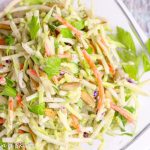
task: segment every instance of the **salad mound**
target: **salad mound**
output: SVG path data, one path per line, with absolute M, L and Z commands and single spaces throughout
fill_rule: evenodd
M 136 47 L 132 38 L 131 34 L 120 27 L 115 32 L 111 29 L 107 20 L 101 18 L 95 17 L 91 11 L 87 11 L 80 1 L 78 1 L 78 8 L 74 7 L 72 0 L 63 0 L 59 1 L 47 0 L 13 0 L 0 14 L 0 145 L 5 149 L 14 149 L 19 145 L 22 149 L 31 150 L 69 150 L 82 149 L 82 143 L 87 143 L 91 144 L 95 140 L 101 141 L 100 150 L 104 145 L 104 134 L 115 135 L 126 135 L 130 136 L 134 135 L 137 116 L 137 109 L 138 103 L 137 98 L 137 94 L 141 94 L 146 96 L 150 95 L 148 92 L 142 90 L 139 81 L 139 71 L 140 57 L 136 51 Z M 150 66 L 149 59 L 146 54 L 142 54 L 144 71 L 150 71 Z M 133 126 L 131 130 L 127 128 Z

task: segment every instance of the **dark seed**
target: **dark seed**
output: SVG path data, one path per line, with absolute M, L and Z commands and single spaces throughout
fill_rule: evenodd
M 6 63 L 11 63 L 11 60 L 6 60 Z
M 86 132 L 84 132 L 83 135 L 84 138 L 88 138 L 89 134 Z
M 127 80 L 129 83 L 133 83 L 135 82 L 131 79 L 127 79 Z

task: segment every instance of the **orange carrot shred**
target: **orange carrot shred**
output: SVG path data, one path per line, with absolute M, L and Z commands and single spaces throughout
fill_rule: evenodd
M 94 63 L 88 54 L 85 50 L 81 51 L 83 52 L 84 57 L 93 71 L 94 74 L 97 80 L 98 84 L 99 94 L 99 98 L 97 106 L 97 110 L 99 110 L 101 108 L 104 96 L 104 89 L 102 85 L 102 81 L 101 78 L 102 76 L 98 71 L 95 64 Z
M 50 49 L 50 41 L 47 39 L 45 43 L 45 50 L 46 56 L 49 56 L 47 57 L 51 56 Z
M 60 16 L 55 16 L 57 20 L 67 27 L 71 30 L 79 37 L 83 34 L 73 26 Z
M 112 75 L 114 76 L 116 72 L 115 71 L 114 67 L 110 64 L 107 66 L 109 66 L 109 70 Z
M 13 99 L 10 99 L 8 103 L 10 104 L 8 104 L 9 110 L 13 111 L 13 106 L 14 104 Z
M 2 76 L 0 76 L 0 83 L 1 85 L 5 85 L 6 83 L 6 79 Z
M 17 95 L 16 100 L 17 98 L 17 102 L 20 107 L 23 107 L 22 98 L 20 95 Z
M 18 132 L 20 134 L 24 134 L 25 132 L 23 130 L 19 129 Z
M 5 123 L 5 119 L 1 118 L 0 119 L 0 125 L 4 123 Z
M 20 64 L 20 69 L 21 71 L 24 67 L 24 64 Z
M 37 77 L 38 77 L 38 75 L 36 71 L 32 69 L 27 70 L 33 75 Z
M 0 45 L 5 45 L 6 44 L 5 40 L 1 38 L 0 41 Z
M 128 120 L 128 122 L 133 123 L 134 123 L 134 120 L 130 114 L 124 109 L 116 105 L 112 102 L 111 101 L 110 105 L 112 109 L 118 112 Z

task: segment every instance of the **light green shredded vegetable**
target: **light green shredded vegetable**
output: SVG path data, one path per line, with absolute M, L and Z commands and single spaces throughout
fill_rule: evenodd
M 81 148 L 83 143 L 91 144 L 96 140 L 100 141 L 99 149 L 105 149 L 105 134 L 133 136 L 135 132 L 131 132 L 128 127 L 129 124 L 136 124 L 138 109 L 137 95 L 150 96 L 149 91 L 143 90 L 141 86 L 144 86 L 146 81 L 142 84 L 139 80 L 140 75 L 139 65 L 143 65 L 143 72 L 150 71 L 150 57 L 144 53 L 138 53 L 131 33 L 120 27 L 115 28 L 118 30 L 112 30 L 107 21 L 105 21 L 86 10 L 79 0 L 12 0 L 6 9 L 0 13 L 0 48 L 0 110 L 0 146 L 4 149 L 16 150 L 16 143 L 21 143 L 22 149 L 31 150 L 76 150 Z M 149 53 L 150 51 L 150 39 L 146 44 Z M 74 1 L 79 3 L 74 7 Z M 8 148 L 10 143 L 13 148 Z

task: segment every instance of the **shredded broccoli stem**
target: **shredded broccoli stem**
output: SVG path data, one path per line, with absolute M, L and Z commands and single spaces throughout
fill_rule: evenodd
M 0 60 L 1 58 L 0 68 L 0 138 L 2 138 L 1 145 L 14 144 L 20 142 L 28 150 L 34 148 L 43 150 L 47 149 L 64 150 L 78 149 L 84 143 L 90 144 L 97 139 L 101 141 L 99 149 L 102 150 L 105 142 L 104 134 L 114 135 L 116 130 L 120 132 L 116 135 L 126 134 L 130 135 L 135 133 L 135 129 L 132 133 L 128 133 L 127 124 L 132 123 L 137 119 L 138 113 L 138 105 L 137 94 L 150 96 L 149 92 L 142 90 L 142 88 L 148 81 L 141 83 L 129 78 L 121 64 L 132 66 L 133 62 L 122 62 L 122 57 L 121 53 L 117 53 L 117 48 L 126 49 L 128 43 L 121 42 L 120 40 L 111 38 L 113 32 L 109 29 L 107 21 L 94 16 L 93 4 L 92 9 L 89 14 L 79 0 L 77 9 L 73 7 L 73 0 L 56 0 L 58 1 L 48 0 L 12 0 L 10 4 L 0 13 L 0 29 L 3 29 L 0 33 Z

